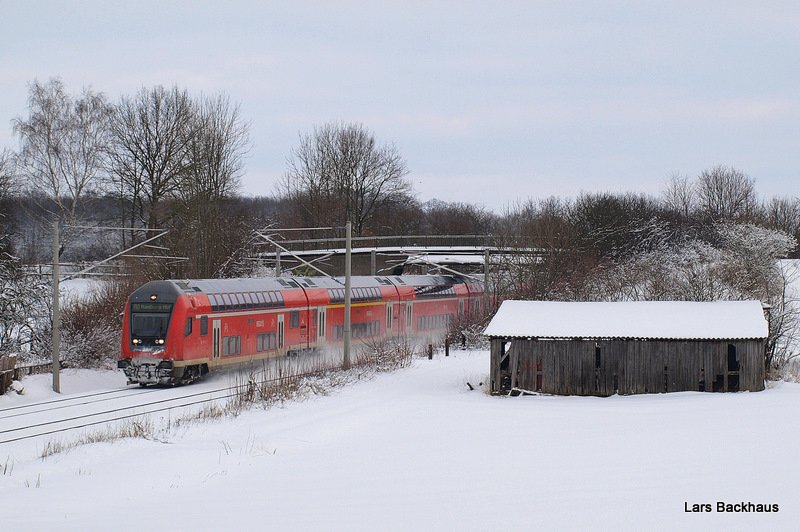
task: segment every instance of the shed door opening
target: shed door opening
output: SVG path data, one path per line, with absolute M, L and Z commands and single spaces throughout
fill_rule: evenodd
M 732 344 L 728 344 L 728 372 L 738 372 L 740 368 L 739 362 L 737 358 L 736 346 Z

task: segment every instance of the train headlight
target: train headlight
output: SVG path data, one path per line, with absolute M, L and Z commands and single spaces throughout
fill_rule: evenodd
M 158 345 L 163 345 L 165 343 L 164 339 L 156 339 L 155 342 Z
M 141 340 L 136 338 L 135 337 L 132 341 L 133 344 L 136 345 L 141 344 Z

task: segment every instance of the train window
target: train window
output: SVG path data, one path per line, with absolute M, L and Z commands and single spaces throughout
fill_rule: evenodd
M 191 335 L 192 331 L 192 323 L 193 321 L 192 317 L 187 317 L 186 321 L 185 330 L 185 336 L 187 336 Z
M 290 314 L 290 328 L 295 328 L 299 327 L 300 323 L 300 312 L 298 311 L 291 311 Z
M 229 294 L 222 294 L 223 304 L 223 310 L 228 310 L 232 308 L 232 303 Z
M 218 305 L 216 296 L 212 294 L 208 295 L 208 296 L 211 307 L 211 310 L 214 311 L 218 310 Z
M 236 304 L 238 309 L 244 309 L 245 307 L 245 302 L 244 295 L 240 293 L 236 293 L 238 294 L 235 294 L 236 298 Z
M 203 315 L 200 319 L 200 335 L 205 337 L 208 333 L 208 317 Z
M 269 350 L 272 350 L 276 348 L 276 333 L 263 333 L 257 335 L 257 351 L 261 352 Z
M 260 292 L 259 292 L 255 294 L 256 296 L 257 301 L 260 307 L 263 307 L 265 304 L 264 294 Z
M 250 293 L 245 293 L 244 296 L 245 301 L 247 309 L 248 308 L 253 308 L 254 301 L 253 300 Z
M 241 336 L 227 336 L 223 338 L 223 355 L 237 355 L 241 353 Z

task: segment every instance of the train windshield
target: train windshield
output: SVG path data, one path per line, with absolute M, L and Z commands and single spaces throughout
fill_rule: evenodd
M 166 303 L 131 303 L 131 336 L 135 339 L 146 339 L 165 338 L 167 331 L 171 314 L 172 304 Z

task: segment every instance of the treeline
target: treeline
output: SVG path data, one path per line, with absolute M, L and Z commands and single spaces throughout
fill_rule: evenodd
M 50 262 L 52 220 L 62 221 L 62 262 L 99 260 L 168 228 L 170 232 L 145 253 L 174 258 L 142 262 L 137 272 L 143 278 L 197 278 L 248 275 L 254 262 L 241 260 L 253 247 L 256 228 L 340 227 L 349 219 L 356 235 L 463 234 L 487 235 L 501 249 L 491 281 L 500 297 L 579 300 L 681 299 L 701 300 L 757 298 L 772 306 L 769 362 L 777 368 L 797 351 L 793 335 L 797 327 L 794 304 L 786 290 L 788 279 L 777 259 L 798 256 L 797 241 L 800 236 L 800 198 L 760 198 L 754 179 L 738 169 L 722 166 L 708 168 L 695 177 L 672 176 L 657 197 L 629 192 L 585 192 L 576 198 L 525 199 L 499 213 L 474 204 L 435 200 L 419 202 L 408 177 L 409 167 L 396 145 L 380 142 L 364 125 L 343 122 L 324 124 L 305 133 L 287 156 L 286 172 L 277 178 L 272 197 L 243 197 L 240 184 L 251 147 L 248 123 L 225 94 L 194 97 L 178 87 L 147 87 L 112 102 L 87 88 L 74 96 L 56 79 L 31 82 L 27 113 L 12 120 L 20 149 L 0 152 L 0 264 L 6 293 L 28 292 L 18 273 L 22 263 Z M 13 309 L 13 298 L 0 298 L 0 352 L 4 335 L 26 310 Z M 294 238 L 320 236 L 310 231 L 291 234 Z M 94 322 L 89 309 L 76 322 Z M 94 230 L 86 226 L 121 227 L 125 230 Z M 105 313 L 116 304 L 98 303 Z M 124 299 L 124 288 L 112 296 Z M 20 338 L 19 329 L 8 337 Z

